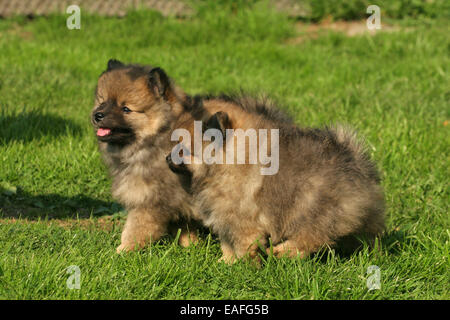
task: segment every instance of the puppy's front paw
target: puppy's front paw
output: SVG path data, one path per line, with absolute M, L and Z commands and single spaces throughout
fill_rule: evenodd
M 124 253 L 136 250 L 138 250 L 141 248 L 138 245 L 134 244 L 121 243 L 116 249 L 116 252 L 119 253 Z
M 119 245 L 116 249 L 116 253 L 119 253 L 117 254 L 121 253 L 131 251 L 123 244 Z
M 236 261 L 236 259 L 234 255 L 226 255 L 224 254 L 219 260 L 218 258 L 218 262 L 222 262 L 226 264 L 231 265 L 235 263 Z
M 190 246 L 191 245 L 195 245 L 197 244 L 199 240 L 195 232 L 182 231 L 179 238 L 179 245 L 185 248 Z
M 290 258 L 298 257 L 303 258 L 306 256 L 305 252 L 300 250 L 288 240 L 273 247 L 272 250 L 273 255 L 278 258 L 285 257 L 292 257 Z M 266 253 L 270 255 L 271 251 L 270 248 L 266 248 Z

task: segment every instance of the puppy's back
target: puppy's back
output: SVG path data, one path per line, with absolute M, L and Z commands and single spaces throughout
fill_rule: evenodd
M 347 127 L 338 125 L 331 128 L 317 129 L 304 129 L 281 125 L 280 134 L 280 169 L 278 175 L 265 177 L 258 201 L 265 208 L 276 231 L 278 239 L 294 237 L 308 237 L 311 242 L 332 244 L 340 238 L 349 235 L 369 234 L 372 238 L 384 230 L 384 200 L 377 168 L 370 159 L 363 141 L 357 137 L 356 133 Z

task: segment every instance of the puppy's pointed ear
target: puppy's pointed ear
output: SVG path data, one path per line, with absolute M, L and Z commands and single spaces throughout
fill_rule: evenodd
M 149 73 L 149 86 L 153 93 L 157 96 L 166 99 L 168 98 L 168 94 L 170 91 L 171 87 L 171 83 L 169 78 L 162 68 L 157 67 L 152 69 Z
M 204 131 L 208 130 L 209 129 L 216 129 L 222 132 L 223 137 L 225 137 L 226 133 L 226 129 L 230 129 L 231 127 L 231 121 L 227 113 L 221 111 L 216 113 L 208 119 L 204 126 Z
M 108 71 L 119 68 L 124 66 L 124 64 L 118 60 L 114 59 L 110 59 L 107 64 L 107 71 Z

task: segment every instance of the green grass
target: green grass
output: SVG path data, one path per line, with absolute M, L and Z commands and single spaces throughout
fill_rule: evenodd
M 66 30 L 65 16 L 57 15 L 45 18 L 0 20 L 0 233 L 0 298 L 9 299 L 314 299 L 449 299 L 449 164 L 450 126 L 443 123 L 450 118 L 450 98 L 448 21 L 443 19 L 407 20 L 408 30 L 352 38 L 332 32 L 294 45 L 286 39 L 299 35 L 294 22 L 258 4 L 226 8 L 205 5 L 198 14 L 186 19 L 166 18 L 148 11 L 132 12 L 123 20 L 82 14 L 82 30 Z M 243 262 L 230 266 L 216 262 L 220 255 L 219 243 L 214 237 L 204 236 L 196 247 L 184 249 L 174 245 L 174 239 L 166 238 L 141 252 L 122 255 L 115 254 L 125 213 L 110 196 L 110 181 L 99 156 L 89 118 L 97 78 L 111 57 L 127 61 L 162 66 L 188 93 L 235 91 L 241 88 L 254 94 L 267 93 L 278 101 L 280 106 L 292 114 L 299 125 L 314 126 L 338 122 L 350 124 L 366 137 L 372 154 L 382 173 L 388 208 L 386 234 L 381 241 L 381 250 L 366 249 L 345 257 L 333 251 L 325 251 L 304 260 L 268 258 L 260 269 Z M 66 268 L 75 264 L 81 268 L 81 290 L 68 290 Z M 366 269 L 372 265 L 380 266 L 381 289 L 368 292 Z M 108 228 L 98 226 L 107 218 L 117 223 Z M 68 221 L 65 227 L 52 221 Z

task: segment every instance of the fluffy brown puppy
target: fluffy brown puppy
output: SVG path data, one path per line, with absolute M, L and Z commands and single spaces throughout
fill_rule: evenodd
M 304 256 L 316 251 L 323 246 L 332 246 L 341 239 L 351 236 L 365 236 L 372 240 L 384 230 L 384 199 L 377 170 L 353 132 L 342 127 L 319 129 L 300 129 L 263 108 L 248 110 L 241 100 L 223 100 L 228 105 L 226 109 L 217 107 L 217 112 L 203 125 L 203 131 L 214 129 L 222 133 L 223 141 L 217 141 L 221 136 L 203 140 L 203 150 L 217 143 L 210 155 L 216 160 L 220 158 L 223 164 L 208 162 L 207 155 L 184 151 L 194 149 L 193 144 L 182 146 L 182 163 L 174 163 L 172 152 L 167 158 L 168 166 L 179 175 L 191 175 L 193 202 L 204 224 L 212 229 L 220 238 L 224 261 L 230 262 L 247 254 L 256 258 L 258 247 L 267 247 L 269 237 L 274 245 L 272 252 L 276 255 Z M 226 159 L 232 149 L 234 154 L 228 158 L 236 160 L 238 148 L 236 129 L 251 130 L 268 129 L 279 129 L 279 141 L 268 134 L 268 154 L 275 155 L 275 146 L 278 142 L 278 169 L 274 174 L 262 175 L 261 168 L 267 168 L 267 163 L 248 164 L 251 154 L 246 153 L 246 164 L 230 164 Z M 248 138 L 245 142 L 245 149 L 250 151 Z M 187 128 L 193 136 L 194 128 Z M 235 144 L 228 150 L 229 143 Z M 235 131 L 228 135 L 230 129 Z M 215 106 L 221 105 L 216 101 Z M 208 109 L 213 112 L 214 107 Z
M 137 249 L 141 248 L 147 243 L 158 239 L 168 232 L 175 232 L 181 226 L 180 244 L 185 246 L 196 239 L 196 231 L 200 217 L 192 207 L 190 184 L 190 177 L 173 173 L 166 164 L 165 157 L 171 150 L 174 143 L 170 140 L 174 129 L 191 125 L 194 120 L 206 120 L 214 113 L 235 104 L 222 98 L 191 96 L 187 95 L 173 83 L 162 69 L 132 64 L 125 64 L 111 58 L 106 69 L 99 78 L 95 94 L 95 103 L 91 120 L 97 135 L 99 147 L 113 179 L 112 190 L 113 196 L 128 210 L 128 216 L 121 238 L 121 243 L 117 251 Z M 248 110 L 266 109 L 266 103 L 262 106 L 259 101 L 249 98 L 240 100 Z M 281 121 L 291 121 L 275 109 L 271 109 L 270 113 Z
M 171 133 L 179 119 L 190 119 L 202 106 L 174 85 L 162 69 L 136 65 L 126 65 L 116 60 L 110 60 L 106 70 L 99 78 L 95 94 L 95 106 L 92 113 L 92 123 L 95 129 L 100 150 L 113 178 L 112 192 L 114 197 L 127 209 L 128 215 L 117 251 L 142 248 L 147 242 L 156 240 L 169 231 L 172 225 L 185 227 L 180 235 L 180 242 L 183 246 L 196 239 L 194 230 L 188 231 L 190 222 L 195 222 L 195 213 L 191 208 L 191 198 L 185 187 L 189 182 L 173 173 L 167 166 L 164 156 L 171 150 L 172 144 L 170 140 Z

